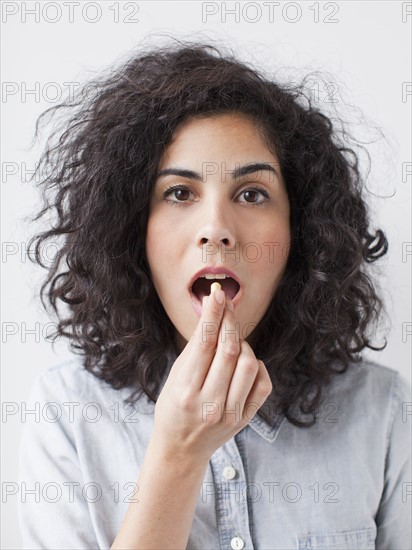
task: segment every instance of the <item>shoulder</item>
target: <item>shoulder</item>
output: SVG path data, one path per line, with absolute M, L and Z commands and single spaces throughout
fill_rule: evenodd
M 83 365 L 81 357 L 75 356 L 67 360 L 44 368 L 37 376 L 34 381 L 34 385 L 38 385 L 57 390 L 62 389 L 83 391 L 90 386 L 102 385 L 103 382 L 87 370 Z
M 408 380 L 395 369 L 368 360 L 364 360 L 358 363 L 351 363 L 345 373 L 339 374 L 333 377 L 330 386 L 330 392 L 335 394 L 350 401 L 369 401 L 390 402 L 394 404 L 404 399 L 410 400 L 411 394 L 411 386 Z
M 410 382 L 404 376 L 394 369 L 368 360 L 364 360 L 358 363 L 351 363 L 344 373 L 335 375 L 327 389 L 324 403 L 334 403 L 341 419 L 350 424 L 354 422 L 359 426 L 364 426 L 365 430 L 385 430 L 387 442 L 394 424 L 403 424 L 406 430 L 406 416 L 411 414 L 412 391 Z
M 139 388 L 138 384 L 117 389 L 84 367 L 84 356 L 74 355 L 70 358 L 59 363 L 44 368 L 34 379 L 28 398 L 32 402 L 62 402 L 87 403 L 94 402 L 104 407 L 117 406 L 128 406 L 129 398 L 133 397 L 133 405 L 138 407 L 142 413 L 153 414 L 155 403 L 143 392 L 138 393 Z M 166 357 L 165 372 L 165 379 L 177 355 L 169 352 Z
M 47 367 L 36 376 L 31 389 L 31 397 L 51 401 L 77 401 L 89 402 L 94 401 L 101 403 L 126 399 L 134 388 L 125 388 L 118 390 L 115 389 L 106 382 L 85 368 L 82 357 L 78 356 L 75 356 L 65 361 Z

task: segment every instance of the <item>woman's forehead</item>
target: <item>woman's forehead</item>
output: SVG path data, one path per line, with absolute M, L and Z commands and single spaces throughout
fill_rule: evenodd
M 260 127 L 259 123 L 251 116 L 242 112 L 224 112 L 205 114 L 196 116 L 192 116 L 182 122 L 175 130 L 173 136 L 175 138 L 188 131 L 203 130 L 212 130 L 216 132 L 224 132 L 236 128 L 241 128 L 244 130 L 257 131 Z
M 227 161 L 233 165 L 232 169 L 236 169 L 236 165 L 257 162 L 266 162 L 274 164 L 278 164 L 278 159 L 269 148 L 257 122 L 246 115 L 236 113 L 231 115 L 226 113 L 213 116 L 192 118 L 181 124 L 175 131 L 171 140 L 166 146 L 160 163 L 159 170 L 168 167 L 169 162 L 186 162 L 195 163 L 220 160 L 220 162 Z

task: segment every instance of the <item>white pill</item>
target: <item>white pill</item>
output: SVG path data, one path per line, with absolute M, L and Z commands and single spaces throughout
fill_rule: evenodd
M 215 292 L 216 291 L 221 290 L 221 286 L 220 283 L 216 282 L 214 282 L 213 284 L 212 282 L 211 289 L 211 293 Z

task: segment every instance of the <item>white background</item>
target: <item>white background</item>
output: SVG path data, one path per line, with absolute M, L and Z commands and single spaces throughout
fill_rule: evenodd
M 48 333 L 46 324 L 55 321 L 42 313 L 38 293 L 45 272 L 27 260 L 24 244 L 36 229 L 21 218 L 35 214 L 40 203 L 39 194 L 24 172 L 24 164 L 30 170 L 38 158 L 41 144 L 30 149 L 36 117 L 55 102 L 56 89 L 67 94 L 67 82 L 83 82 L 109 65 L 121 63 L 132 49 L 144 40 L 155 45 L 168 41 L 161 33 L 177 37 L 229 45 L 242 59 L 271 72 L 278 72 L 293 81 L 311 70 L 324 70 L 339 87 L 337 110 L 341 108 L 347 120 L 357 121 L 357 137 L 366 138 L 365 123 L 381 128 L 387 139 L 367 146 L 373 162 L 368 182 L 369 201 L 373 208 L 373 227 L 382 227 L 389 240 L 389 252 L 376 272 L 385 297 L 391 321 L 387 348 L 381 352 L 366 351 L 364 356 L 399 371 L 411 381 L 411 276 L 412 254 L 405 254 L 406 248 L 411 251 L 411 176 L 402 178 L 402 163 L 411 163 L 411 96 L 402 97 L 403 83 L 411 82 L 411 16 L 402 16 L 403 9 L 412 11 L 411 3 L 394 1 L 318 2 L 273 2 L 273 22 L 267 3 L 242 2 L 238 4 L 238 17 L 224 11 L 236 9 L 235 2 L 108 2 L 82 2 L 80 7 L 72 2 L 73 22 L 67 3 L 36 2 L 2 2 L 2 203 L 2 402 L 2 548 L 21 548 L 16 511 L 20 490 L 18 486 L 17 455 L 22 426 L 20 411 L 35 378 L 42 369 L 66 360 L 70 355 L 66 341 L 57 343 L 54 350 L 43 336 Z M 16 414 L 4 416 L 4 409 L 15 402 Z M 326 92 L 320 89 L 319 108 L 325 107 Z M 333 10 L 335 23 L 324 22 Z M 7 494 L 14 482 L 18 494 Z M 316 8 L 319 12 L 319 22 L 315 22 Z M 38 15 L 27 13 L 34 8 Z M 36 90 L 34 95 L 24 90 Z

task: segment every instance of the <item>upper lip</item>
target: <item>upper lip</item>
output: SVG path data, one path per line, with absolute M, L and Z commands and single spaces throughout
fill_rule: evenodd
M 209 266 L 211 267 L 206 267 L 197 272 L 192 278 L 189 285 L 190 291 L 194 283 L 198 278 L 203 276 L 206 274 L 225 274 L 229 277 L 233 278 L 239 285 L 240 288 L 242 286 L 241 282 L 236 274 L 230 270 L 224 267 L 214 266 Z

